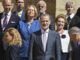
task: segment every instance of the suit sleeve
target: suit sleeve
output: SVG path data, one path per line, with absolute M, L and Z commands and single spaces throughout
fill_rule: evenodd
M 60 37 L 58 33 L 57 32 L 56 43 L 56 54 L 57 60 L 61 60 L 61 46 Z
M 51 23 L 49 27 L 51 30 L 55 30 L 55 23 L 53 18 L 50 14 L 50 17 Z
M 35 37 L 33 34 L 30 36 L 30 40 L 29 49 L 29 60 L 33 60 L 33 45 Z

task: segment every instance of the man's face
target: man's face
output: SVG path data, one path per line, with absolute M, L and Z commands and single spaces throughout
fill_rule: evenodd
M 40 23 L 42 27 L 43 30 L 45 30 L 49 28 L 50 23 L 49 16 L 42 16 L 40 19 Z
M 5 1 L 3 4 L 4 12 L 8 13 L 10 11 L 12 7 L 12 5 L 11 1 L 7 1 L 9 2 Z
M 20 10 L 18 11 L 23 10 L 24 6 L 24 0 L 18 0 L 16 4 L 17 10 Z
M 66 9 L 68 14 L 72 14 L 74 9 L 72 6 L 67 6 Z
M 43 12 L 46 11 L 46 5 L 43 3 L 39 3 L 38 6 L 39 12 Z
M 70 39 L 75 43 L 77 43 L 79 40 L 80 35 L 78 33 L 74 33 L 74 34 L 69 33 Z

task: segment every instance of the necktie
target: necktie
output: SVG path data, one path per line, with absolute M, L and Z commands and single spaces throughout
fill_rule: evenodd
M 21 16 L 20 12 L 19 11 L 17 14 L 20 18 Z
M 68 23 L 71 21 L 70 15 L 67 19 Z
M 4 28 L 7 24 L 7 14 L 5 14 L 5 17 L 3 21 L 3 26 Z
M 70 15 L 67 19 L 67 29 L 68 31 L 69 27 L 71 20 Z

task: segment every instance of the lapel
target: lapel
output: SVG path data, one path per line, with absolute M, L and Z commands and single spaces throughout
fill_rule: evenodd
M 38 41 L 37 41 L 40 47 L 45 54 L 48 49 L 48 47 L 51 42 L 51 31 L 49 29 L 48 37 L 46 45 L 46 50 L 44 51 L 42 40 L 41 34 L 41 30 L 37 33 L 40 35 L 37 35 L 37 37 Z
M 24 12 L 22 10 L 21 19 L 22 20 L 24 20 Z
M 46 45 L 46 47 L 45 54 L 46 52 L 51 41 L 50 42 L 51 38 L 51 31 L 49 29 L 48 37 Z
M 11 20 L 13 20 L 13 18 L 12 13 L 9 20 L 9 21 L 5 29 L 10 25 Z
M 38 33 L 37 37 L 36 37 L 38 41 L 36 41 L 42 51 L 44 51 L 42 41 L 42 39 L 41 34 L 42 36 L 41 31 L 42 30 L 38 31 Z

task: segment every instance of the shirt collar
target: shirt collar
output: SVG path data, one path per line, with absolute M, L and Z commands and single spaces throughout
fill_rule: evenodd
M 47 34 L 49 31 L 49 27 L 45 32 L 42 28 L 41 31 L 42 33 L 46 32 Z
M 66 14 L 66 18 L 68 18 L 70 16 L 71 20 L 74 16 L 74 13 L 71 14 L 71 15 Z
M 9 17 L 11 13 L 11 12 L 10 10 L 7 14 Z M 5 12 L 2 14 L 5 15 Z

